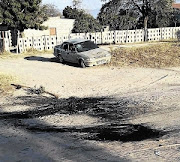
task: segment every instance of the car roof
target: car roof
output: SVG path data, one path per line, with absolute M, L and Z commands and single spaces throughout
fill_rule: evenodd
M 83 39 L 79 38 L 81 39 L 71 39 L 64 42 L 66 43 L 70 43 L 75 44 L 87 41 L 89 40 Z

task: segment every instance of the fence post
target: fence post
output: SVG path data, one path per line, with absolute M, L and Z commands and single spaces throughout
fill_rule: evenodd
M 135 39 L 134 39 L 136 43 L 137 37 L 137 27 L 135 30 Z
M 11 40 L 12 42 L 11 37 L 11 33 L 9 29 L 8 33 L 8 37 L 9 45 L 10 47 L 12 43 Z
M 32 48 L 34 48 L 34 37 L 32 35 Z
M 127 43 L 128 32 L 128 28 L 126 31 L 125 43 Z
M 17 36 L 17 41 L 16 52 L 18 55 L 18 51 L 19 41 L 19 29 L 18 31 Z

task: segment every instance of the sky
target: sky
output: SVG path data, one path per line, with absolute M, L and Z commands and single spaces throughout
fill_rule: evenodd
M 83 8 L 91 10 L 100 9 L 102 5 L 101 0 L 83 0 Z M 72 5 L 72 0 L 42 0 L 43 3 L 50 3 L 55 5 L 60 9 L 62 10 L 63 9 L 67 6 L 70 5 Z M 180 0 L 176 0 L 176 2 L 180 2 Z
M 102 5 L 102 4 L 101 0 L 81 0 L 83 1 L 82 8 L 87 10 L 95 17 L 96 17 Z M 45 4 L 53 4 L 58 7 L 61 11 L 67 6 L 71 6 L 72 4 L 72 0 L 42 0 L 42 3 Z M 179 2 L 180 4 L 180 0 L 176 0 L 177 4 Z
M 101 0 L 83 0 L 83 4 L 82 5 L 84 9 L 92 10 L 99 9 L 100 9 L 102 5 Z M 67 6 L 70 5 L 68 6 L 72 5 L 72 0 L 42 0 L 42 2 L 43 4 L 50 3 L 55 5 L 60 9 L 62 10 L 63 9 Z

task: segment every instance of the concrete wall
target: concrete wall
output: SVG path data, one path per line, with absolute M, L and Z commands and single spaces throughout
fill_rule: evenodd
M 93 41 L 98 44 L 102 44 L 115 43 L 115 44 L 128 43 L 143 42 L 144 40 L 144 30 L 142 29 L 139 29 L 135 30 L 122 30 L 108 31 L 93 33 L 80 33 L 72 34 L 71 33 L 70 38 L 82 38 L 89 39 Z M 176 32 L 179 30 L 180 30 L 180 27 L 167 27 L 163 28 L 158 28 L 148 29 L 148 41 L 157 41 L 165 39 L 173 39 L 177 38 Z
M 2 36 L 4 33 L 4 42 L 5 50 L 8 51 L 10 50 L 10 47 L 12 43 L 11 36 L 11 32 L 9 31 L 0 31 L 0 38 L 2 38 L 3 40 Z
M 48 28 L 48 30 L 41 30 L 29 29 L 25 29 L 23 33 L 22 32 L 22 36 L 23 38 L 32 37 L 37 37 L 45 35 L 49 35 L 50 32 Z
M 144 38 L 144 30 L 139 29 L 137 30 L 124 30 L 108 31 L 93 33 L 70 33 L 72 34 L 66 33 L 59 34 L 52 36 L 47 35 L 39 36 L 32 36 L 21 38 L 18 41 L 19 48 L 20 52 L 22 52 L 28 50 L 29 48 L 33 48 L 39 50 L 48 50 L 53 49 L 55 45 L 60 44 L 66 40 L 70 39 L 81 38 L 82 38 L 94 41 L 95 43 L 99 44 L 116 43 L 114 44 L 128 43 L 143 42 Z M 148 29 L 148 41 L 158 41 L 168 39 L 175 39 L 177 38 L 176 31 L 180 31 L 180 27 L 167 27 L 165 28 L 160 28 Z M 9 50 L 8 46 L 10 46 L 10 42 L 8 38 L 5 38 L 5 42 L 6 50 Z
M 45 22 L 42 24 L 49 27 L 50 28 L 56 28 L 57 34 L 57 36 L 66 35 L 66 34 L 70 34 L 74 26 L 75 19 L 74 21 L 74 19 L 65 19 L 58 17 L 52 17 L 50 18 Z

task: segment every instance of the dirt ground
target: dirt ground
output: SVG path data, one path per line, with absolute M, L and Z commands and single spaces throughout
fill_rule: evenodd
M 0 103 L 0 161 L 74 161 L 159 161 L 180 161 L 180 137 L 179 133 L 180 125 L 180 68 L 149 69 L 147 68 L 124 68 L 101 66 L 83 69 L 73 64 L 61 64 L 51 55 L 43 55 L 14 59 L 0 59 L 0 71 L 15 75 L 20 79 L 19 84 L 26 87 L 16 87 L 14 94 L 6 96 L 1 96 Z M 56 98 L 48 94 L 38 95 L 33 93 L 32 88 L 37 88 L 41 86 L 45 87 L 45 90 L 57 96 Z

